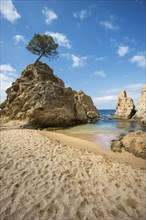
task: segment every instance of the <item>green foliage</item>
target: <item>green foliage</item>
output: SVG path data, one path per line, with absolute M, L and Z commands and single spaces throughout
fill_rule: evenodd
M 122 144 L 121 143 L 117 141 L 114 141 L 112 142 L 110 147 L 111 151 L 116 152 L 120 152 L 121 154 L 122 150 Z
M 117 152 L 121 153 L 122 151 L 122 149 L 121 148 L 111 147 L 111 151 L 116 152 Z
M 58 54 L 57 50 L 56 49 L 58 48 L 58 44 L 54 42 L 54 41 L 53 37 L 46 35 L 35 34 L 33 38 L 31 39 L 26 48 L 31 52 L 34 54 L 39 55 L 39 58 L 36 60 L 35 65 L 39 60 L 42 56 L 43 56 L 47 57 L 52 58 L 56 57 Z

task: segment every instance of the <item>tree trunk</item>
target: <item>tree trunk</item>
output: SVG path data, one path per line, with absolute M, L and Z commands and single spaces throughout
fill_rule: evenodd
M 37 63 L 41 58 L 44 54 L 45 53 L 44 51 L 36 61 L 35 61 L 34 65 L 35 67 Z

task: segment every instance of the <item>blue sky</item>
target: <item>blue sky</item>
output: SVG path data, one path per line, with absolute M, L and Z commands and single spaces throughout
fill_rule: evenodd
M 127 90 L 127 95 L 134 99 L 136 105 L 140 95 L 141 90 L 145 82 L 145 71 L 146 63 L 145 52 L 146 48 L 145 41 L 145 1 L 141 0 L 119 1 L 121 0 L 114 1 L 110 0 L 106 1 L 77 1 L 33 0 L 1 0 L 1 37 L 0 41 L 1 53 L 1 63 L 0 67 L 1 85 L 1 102 L 6 98 L 5 91 L 17 77 L 20 77 L 21 73 L 28 64 L 36 62 L 37 56 L 30 53 L 26 48 L 28 41 L 33 37 L 35 33 L 52 35 L 59 46 L 58 50 L 59 54 L 59 58 L 50 61 L 46 58 L 42 58 L 42 62 L 47 63 L 54 71 L 55 75 L 64 80 L 66 87 L 70 86 L 76 91 L 82 90 L 86 93 L 91 96 L 98 109 L 115 109 L 117 98 L 122 89 Z

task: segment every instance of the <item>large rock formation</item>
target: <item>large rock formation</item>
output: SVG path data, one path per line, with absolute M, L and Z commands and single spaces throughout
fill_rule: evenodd
M 99 114 L 96 108 L 93 104 L 92 99 L 83 92 L 82 91 L 78 92 L 74 91 L 70 88 L 64 88 L 64 82 L 53 74 L 53 70 L 45 64 L 39 62 L 36 66 L 32 65 L 28 65 L 22 73 L 21 77 L 14 82 L 13 82 L 11 87 L 6 90 L 7 95 L 7 99 L 0 105 L 2 118 L 6 118 L 6 121 L 13 120 L 19 120 L 23 121 L 27 125 L 38 127 L 63 127 L 70 126 L 76 124 L 90 122 L 97 120 L 99 118 Z
M 117 102 L 116 108 L 116 112 L 114 116 L 114 118 L 130 119 L 135 113 L 135 108 L 133 100 L 131 98 L 127 97 L 126 91 L 122 91 L 120 94 L 120 95 Z
M 146 159 L 146 132 L 140 131 L 142 130 L 136 130 L 138 131 L 130 132 L 124 136 L 124 137 L 119 140 L 113 141 L 111 145 L 111 150 L 116 152 L 122 152 L 122 148 L 123 148 L 127 151 L 134 154 L 135 156 L 140 157 L 144 159 Z
M 137 107 L 137 109 L 135 117 L 142 125 L 146 126 L 146 84 L 145 84 L 142 90 L 140 99 L 139 100 Z

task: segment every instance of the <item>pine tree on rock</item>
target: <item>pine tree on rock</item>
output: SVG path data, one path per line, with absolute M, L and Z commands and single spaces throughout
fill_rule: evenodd
M 50 58 L 54 58 L 57 57 L 58 53 L 56 49 L 58 48 L 58 44 L 54 42 L 54 40 L 52 36 L 45 35 L 35 34 L 32 39 L 28 42 L 28 44 L 26 48 L 31 52 L 34 54 L 39 55 L 39 58 L 35 61 L 34 65 L 34 67 L 41 58 L 43 56 Z

